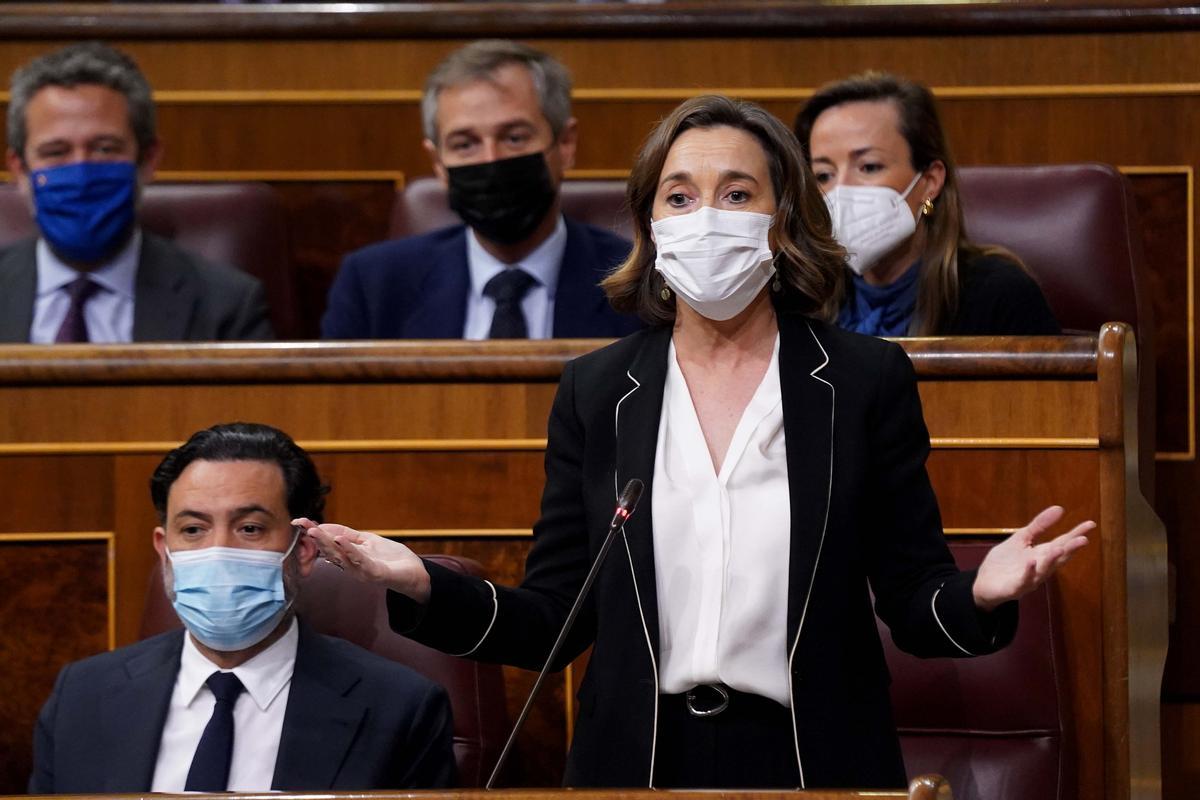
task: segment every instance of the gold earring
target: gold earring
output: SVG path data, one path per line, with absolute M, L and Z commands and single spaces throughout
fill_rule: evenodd
M 670 299 L 671 295 L 670 289 L 664 285 L 660 292 L 660 296 L 663 301 L 667 301 Z
M 931 215 L 934 209 L 932 198 L 926 198 L 922 204 L 921 211 L 922 216 L 927 216 Z

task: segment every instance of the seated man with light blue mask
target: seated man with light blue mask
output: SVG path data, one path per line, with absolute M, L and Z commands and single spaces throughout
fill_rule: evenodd
M 36 725 L 30 793 L 67 794 L 203 791 L 309 791 L 432 788 L 452 785 L 455 776 L 450 706 L 444 690 L 409 669 L 343 641 L 316 633 L 297 619 L 291 607 L 318 555 L 314 542 L 289 522 L 299 516 L 321 518 L 326 491 L 309 456 L 284 433 L 266 425 L 235 423 L 202 430 L 166 456 L 151 478 L 151 495 L 161 523 L 152 537 L 162 564 L 165 589 L 185 627 L 64 667 Z
M 42 55 L 16 71 L 12 77 L 7 115 L 7 168 L 33 212 L 39 235 L 15 243 L 0 252 L 0 341 L 37 343 L 229 340 L 272 339 L 263 286 L 255 278 L 233 267 L 211 263 L 138 226 L 137 211 L 142 187 L 152 179 L 162 151 L 150 85 L 130 56 L 100 43 L 85 41 Z

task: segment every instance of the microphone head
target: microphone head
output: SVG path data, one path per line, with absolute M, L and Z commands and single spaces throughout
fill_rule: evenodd
M 628 481 L 623 490 L 618 501 L 618 508 L 625 512 L 624 516 L 627 517 L 632 514 L 638 503 L 642 494 L 644 487 L 644 483 L 639 479 L 635 478 Z

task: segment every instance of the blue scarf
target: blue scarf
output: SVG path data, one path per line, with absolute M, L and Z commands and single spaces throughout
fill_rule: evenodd
M 841 328 L 868 335 L 893 337 L 907 335 L 915 308 L 921 263 L 917 262 L 893 283 L 881 286 L 871 285 L 858 275 L 853 275 L 854 291 L 844 304 L 837 318 L 837 325 Z

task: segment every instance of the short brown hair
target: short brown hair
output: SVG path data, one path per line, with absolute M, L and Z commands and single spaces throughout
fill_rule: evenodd
M 663 166 L 674 141 L 686 130 L 728 127 L 748 132 L 760 143 L 766 155 L 777 205 L 771 240 L 782 291 L 773 295 L 777 308 L 831 319 L 837 314 L 834 299 L 840 292 L 845 253 L 833 238 L 828 208 L 791 130 L 760 106 L 719 95 L 704 95 L 685 101 L 659 123 L 641 147 L 627 184 L 627 202 L 633 217 L 633 247 L 629 257 L 601 283 L 613 307 L 622 312 L 635 312 L 649 324 L 666 325 L 675 319 L 675 297 L 664 300 L 660 293 L 665 283 L 655 267 L 656 252 L 651 235 L 651 212 Z
M 540 107 L 555 137 L 559 136 L 571 115 L 571 100 L 572 80 L 567 68 L 551 56 L 521 43 L 507 40 L 478 40 L 454 51 L 435 67 L 426 80 L 421 101 L 422 126 L 425 137 L 436 144 L 438 139 L 437 118 L 439 95 L 445 89 L 483 80 L 490 80 L 496 71 L 510 64 L 521 65 L 528 70 L 538 96 Z

